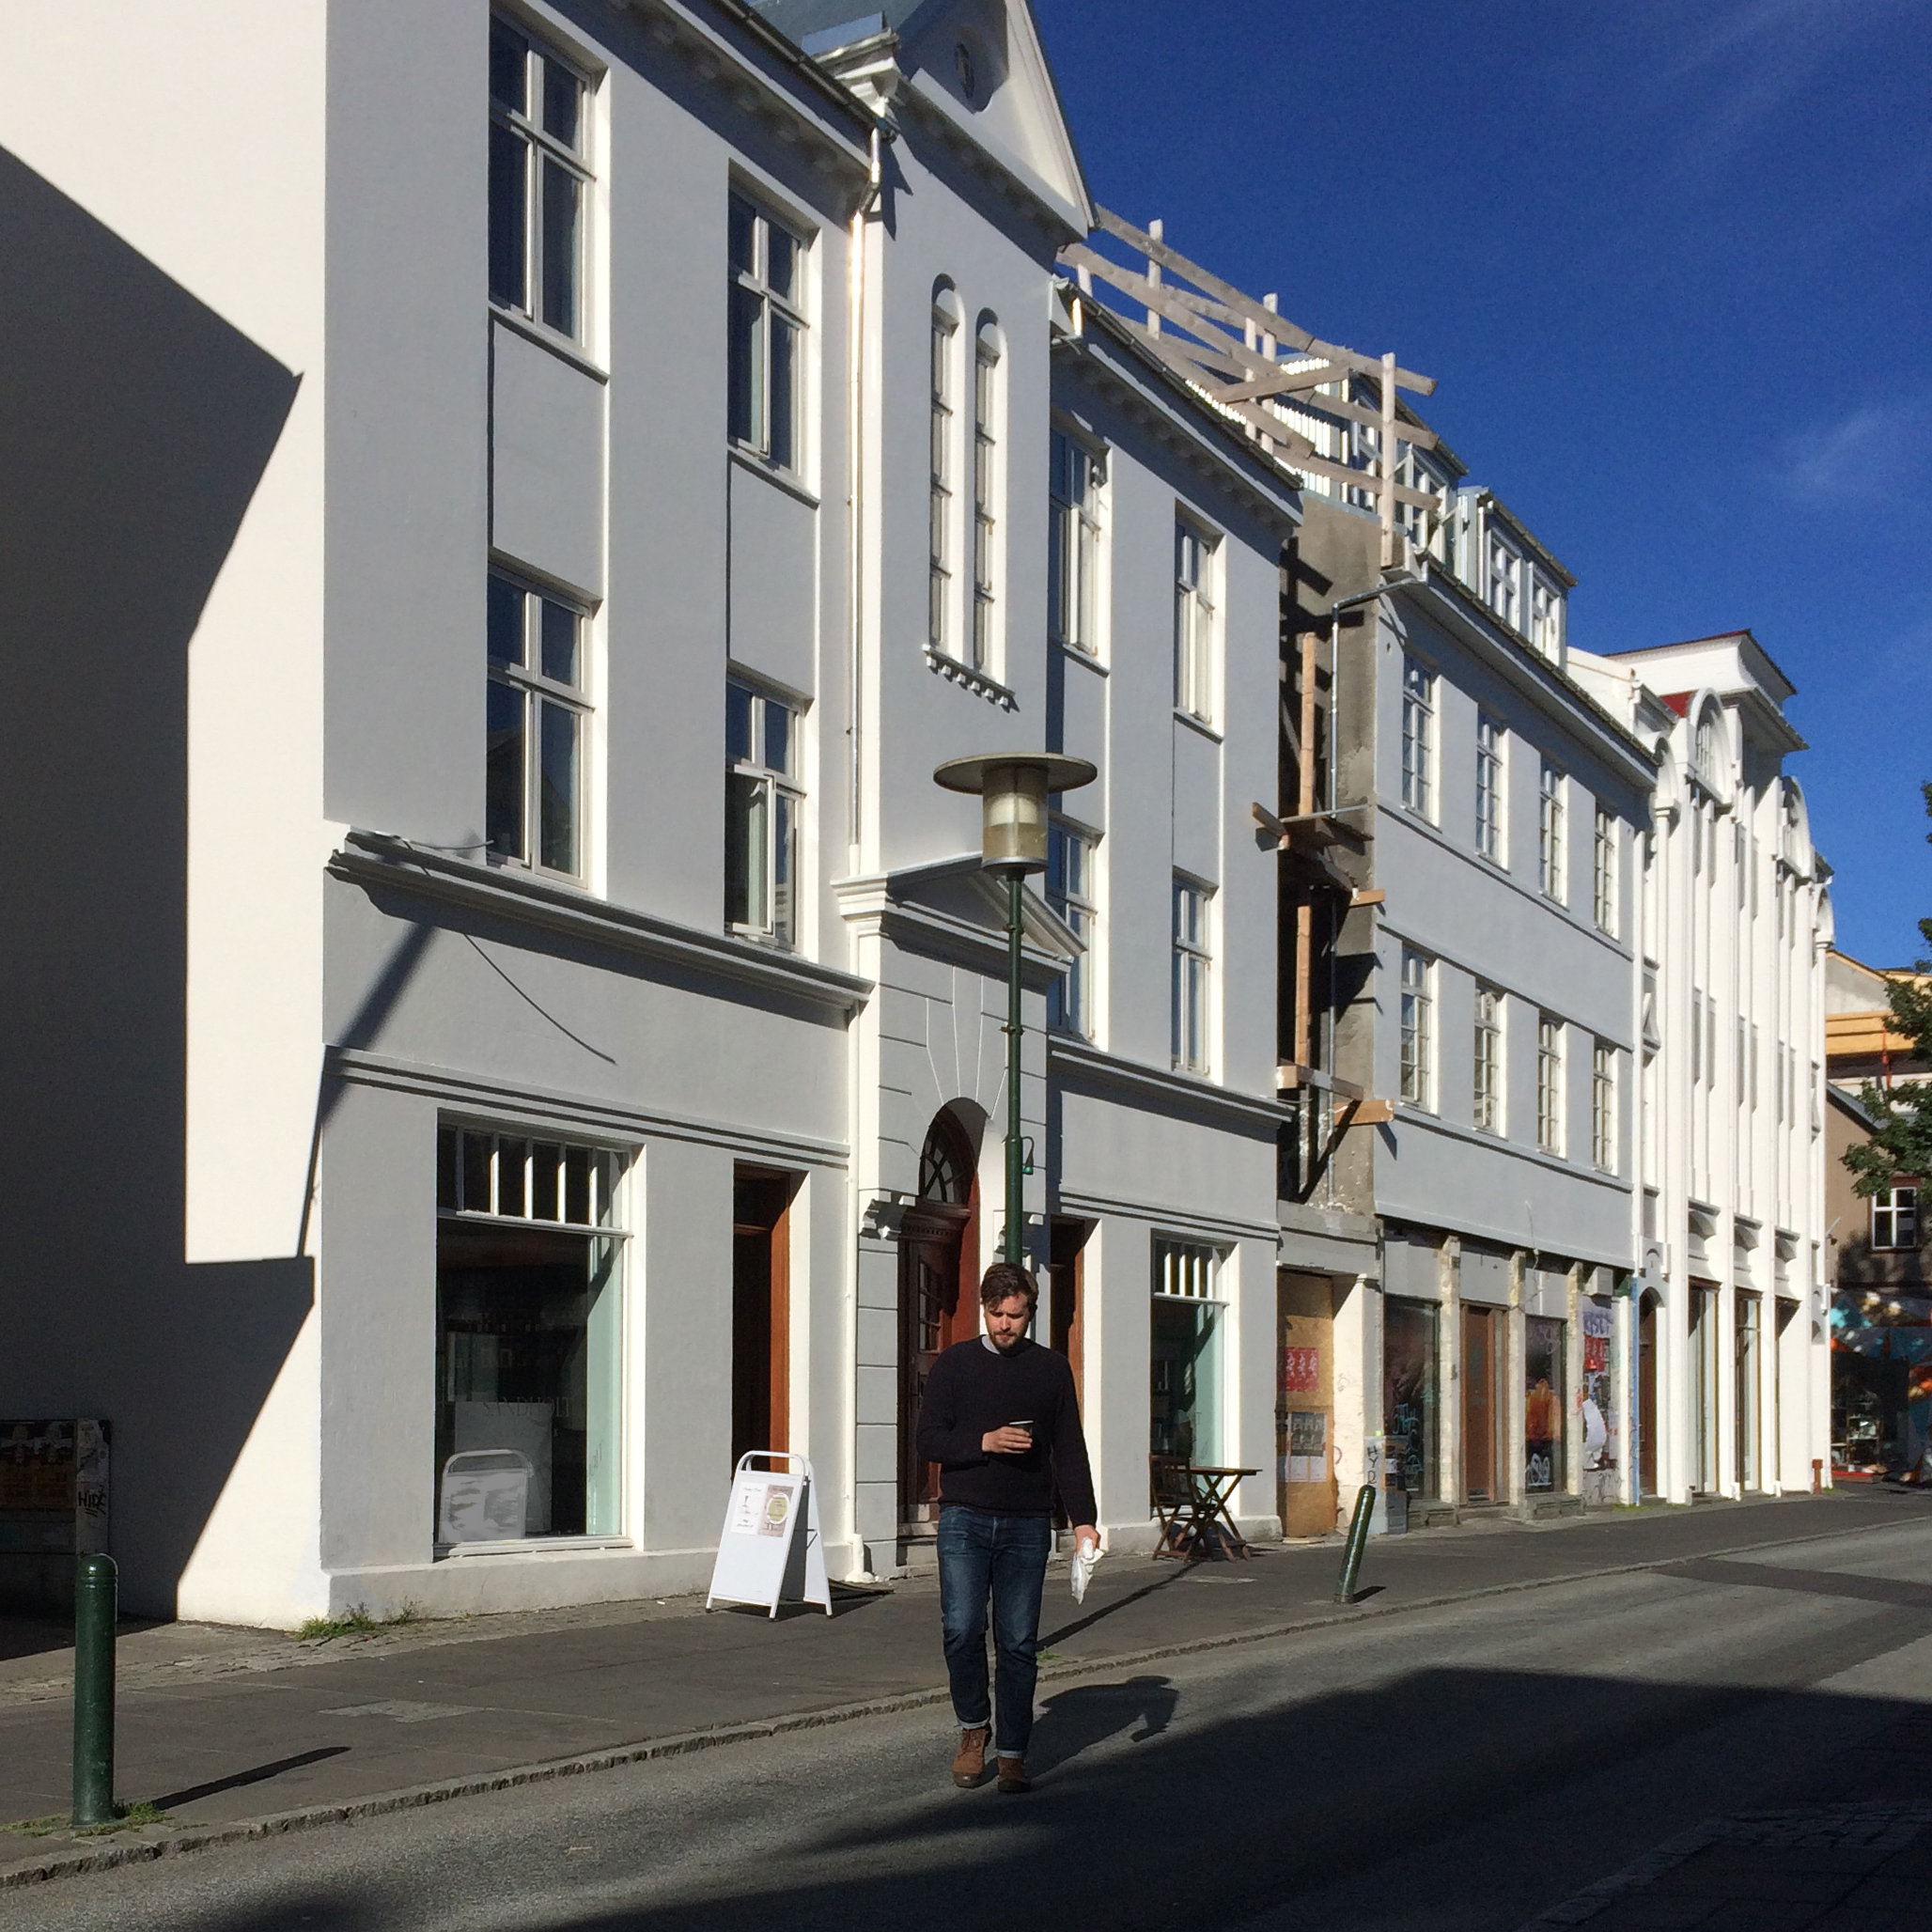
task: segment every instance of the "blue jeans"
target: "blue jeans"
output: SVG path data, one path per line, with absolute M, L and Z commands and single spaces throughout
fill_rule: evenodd
M 996 1658 L 994 1750 L 998 1755 L 1023 1756 L 1031 1737 L 1037 1671 L 1038 1626 L 1046 1564 L 1052 1546 L 1052 1520 L 1046 1516 L 999 1516 L 959 1504 L 942 1504 L 938 1533 L 943 1643 L 956 1717 L 962 1727 L 982 1726 L 989 1720 L 985 1637 L 990 1596 Z

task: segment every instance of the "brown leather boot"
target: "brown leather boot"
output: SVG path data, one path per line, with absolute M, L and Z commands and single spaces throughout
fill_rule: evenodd
M 1011 1795 L 1028 1793 L 1032 1788 L 1032 1782 L 1027 1773 L 1023 1757 L 1002 1755 L 997 1758 L 998 1789 L 1001 1793 Z
M 952 1766 L 952 1775 L 956 1785 L 963 1789 L 974 1788 L 985 1783 L 989 1775 L 986 1762 L 990 1735 L 990 1725 L 962 1728 L 960 1747 Z

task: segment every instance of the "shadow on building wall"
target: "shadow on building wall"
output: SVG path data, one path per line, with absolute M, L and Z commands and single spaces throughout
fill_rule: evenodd
M 0 1417 L 99 1415 L 114 1425 L 113 1540 L 130 1609 L 169 1614 L 181 1573 L 314 1300 L 310 1263 L 288 1258 L 190 1267 L 184 1260 L 188 676 L 190 639 L 292 405 L 298 379 L 10 153 L 0 151 L 0 645 L 7 678 L 0 704 Z

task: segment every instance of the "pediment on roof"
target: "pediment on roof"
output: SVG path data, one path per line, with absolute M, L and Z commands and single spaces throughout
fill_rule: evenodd
M 1023 0 L 924 0 L 900 23 L 899 65 L 910 85 L 1009 170 L 1030 185 L 1082 235 L 1093 226 L 1092 206 L 1080 162 L 1031 9 Z

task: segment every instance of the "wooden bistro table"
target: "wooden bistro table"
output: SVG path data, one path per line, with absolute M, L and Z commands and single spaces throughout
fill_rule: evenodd
M 1161 1535 L 1154 1555 L 1186 1561 L 1246 1559 L 1250 1552 L 1230 1514 L 1231 1499 L 1240 1480 L 1260 1473 L 1256 1469 L 1205 1467 L 1171 1457 L 1154 1457 L 1150 1458 L 1153 1498 L 1161 1524 Z

